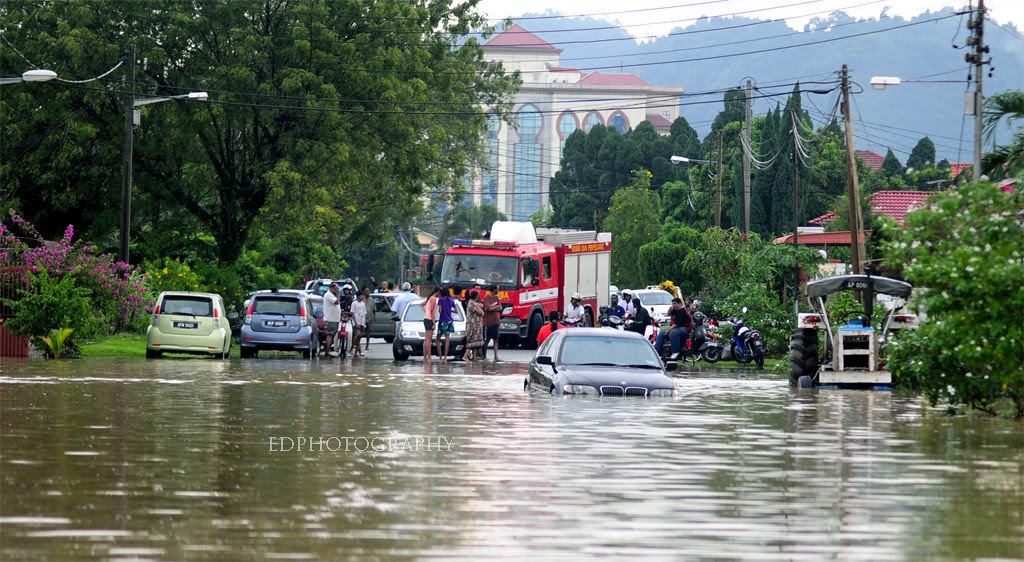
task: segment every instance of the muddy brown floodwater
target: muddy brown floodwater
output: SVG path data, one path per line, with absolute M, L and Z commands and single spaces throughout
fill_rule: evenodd
M 178 560 L 499 558 L 608 557 L 618 559 L 929 559 L 1024 558 L 1024 436 L 1021 421 L 945 416 L 917 399 L 883 391 L 793 390 L 782 377 L 721 370 L 678 374 L 676 399 L 558 397 L 522 390 L 528 352 L 508 351 L 500 364 L 434 364 L 428 371 L 420 361 L 394 362 L 385 343 L 375 343 L 366 360 L 303 360 L 293 356 L 241 360 L 93 358 L 67 362 L 3 359 L 0 365 L 0 555 L 5 560 L 128 559 Z

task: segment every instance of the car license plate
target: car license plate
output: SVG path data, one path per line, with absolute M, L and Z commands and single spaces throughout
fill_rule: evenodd
M 176 321 L 172 324 L 174 328 L 183 329 L 198 329 L 198 322 L 192 322 Z
M 268 320 L 264 322 L 265 326 L 270 327 L 282 327 L 287 325 L 287 321 L 283 320 Z

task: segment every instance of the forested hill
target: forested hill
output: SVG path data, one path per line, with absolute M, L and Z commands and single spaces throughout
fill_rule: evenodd
M 749 77 L 759 89 L 755 96 L 778 94 L 777 98 L 754 99 L 754 113 L 762 115 L 784 101 L 796 81 L 811 90 L 831 90 L 844 63 L 849 67 L 854 84 L 853 123 L 857 148 L 869 148 L 883 155 L 890 147 L 903 163 L 913 147 L 925 134 L 935 142 L 937 158 L 966 163 L 972 159 L 973 119 L 962 115 L 969 68 L 964 60 L 968 18 L 948 8 L 909 19 L 882 16 L 878 19 L 857 20 L 840 11 L 812 21 L 799 33 L 782 22 L 743 18 L 703 18 L 666 36 L 639 45 L 624 31 L 603 20 L 580 18 L 523 19 L 520 24 L 563 50 L 561 65 L 605 72 L 631 72 L 656 85 L 680 85 L 686 90 L 681 113 L 702 136 L 708 132 L 715 115 L 722 110 L 722 93 L 700 95 L 704 92 L 743 86 Z M 989 20 L 985 28 L 985 43 L 991 46 L 992 77 L 984 76 L 984 91 L 988 94 L 1024 86 L 1024 35 L 1011 25 L 1001 26 Z M 823 94 L 805 94 L 805 107 L 819 126 L 835 112 L 839 90 Z M 905 79 L 957 81 L 953 83 L 908 83 L 877 92 L 868 85 L 872 76 L 896 76 Z M 1011 135 L 1005 126 L 997 132 L 997 142 L 1007 143 Z

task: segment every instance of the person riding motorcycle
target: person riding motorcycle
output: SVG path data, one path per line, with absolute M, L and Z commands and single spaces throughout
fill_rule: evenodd
M 585 313 L 585 311 L 582 305 L 582 295 L 576 292 L 571 295 L 570 304 L 566 307 L 564 315 L 564 320 L 566 324 L 577 324 L 582 325 Z
M 635 313 L 630 317 L 630 321 L 627 325 L 626 329 L 637 333 L 641 335 L 645 335 L 647 327 L 651 325 L 651 317 L 647 310 L 642 305 L 638 297 L 633 297 L 632 305 L 634 306 Z

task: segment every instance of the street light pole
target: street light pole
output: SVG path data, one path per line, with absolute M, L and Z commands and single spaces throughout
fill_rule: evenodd
M 135 61 L 135 46 L 131 45 L 129 49 L 129 58 L 125 73 L 125 81 L 126 93 L 124 110 L 125 116 L 123 139 L 124 144 L 121 201 L 119 244 L 119 260 L 125 263 L 129 263 L 129 232 L 130 226 L 133 146 L 134 104 Z
M 204 92 L 191 92 L 182 95 L 155 97 L 136 100 L 134 96 L 135 64 L 135 49 L 133 45 L 130 49 L 130 57 L 128 66 L 126 70 L 127 84 L 126 90 L 123 163 L 120 224 L 119 259 L 125 263 L 129 263 L 130 220 L 131 214 L 133 155 L 133 135 L 134 131 L 136 108 L 145 105 L 183 99 L 202 101 L 208 99 L 208 94 Z

